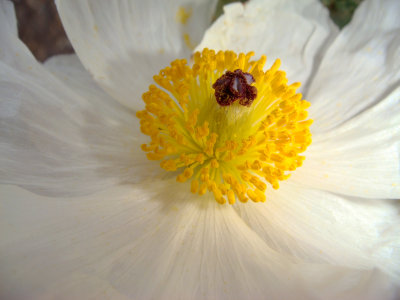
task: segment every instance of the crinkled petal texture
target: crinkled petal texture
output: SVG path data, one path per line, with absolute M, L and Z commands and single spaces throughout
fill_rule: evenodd
M 346 262 L 346 267 L 302 263 L 289 259 L 282 249 L 273 249 L 262 232 L 256 232 L 247 226 L 231 206 L 221 206 L 212 199 L 192 196 L 182 190 L 174 190 L 179 183 L 168 181 L 156 181 L 146 184 L 116 188 L 90 197 L 69 199 L 64 198 L 54 199 L 41 197 L 14 187 L 3 186 L 2 191 L 6 198 L 2 203 L 0 218 L 0 252 L 2 263 L 0 286 L 1 296 L 6 299 L 87 299 L 245 299 L 265 299 L 267 294 L 269 299 L 377 299 L 377 295 L 389 300 L 394 294 L 393 287 L 384 275 L 371 271 L 363 272 L 349 269 L 348 264 L 357 265 L 360 261 L 364 262 L 363 268 L 367 269 L 372 264 L 358 257 L 355 262 Z M 306 225 L 290 221 L 286 230 L 274 229 L 286 221 L 279 219 L 277 224 L 271 221 L 273 228 L 269 229 L 276 236 L 287 231 L 298 234 L 298 239 L 304 244 L 304 239 L 312 240 L 305 231 L 309 230 L 313 236 L 320 221 L 314 219 L 320 211 L 318 210 Z M 321 228 L 322 242 L 333 256 L 336 245 L 330 239 L 334 232 L 325 235 Z M 390 208 L 385 207 L 381 213 L 362 209 L 366 215 L 383 218 L 385 213 L 390 217 Z M 297 221 L 307 217 L 310 213 L 304 206 L 295 217 Z M 323 226 L 337 221 L 323 210 L 324 216 L 330 217 Z M 345 203 L 344 213 L 357 208 Z M 286 209 L 293 217 L 298 206 Z M 256 222 L 266 222 L 255 214 L 251 218 Z M 278 212 L 271 212 L 277 216 L 286 210 L 278 207 Z M 358 223 L 345 216 L 350 223 Z M 340 249 L 340 254 L 351 256 Z M 336 216 L 341 217 L 342 210 Z M 287 246 L 296 246 L 287 242 Z
M 153 182 L 139 187 L 124 187 L 83 199 L 47 199 L 10 187 L 3 187 L 3 193 L 9 198 L 2 203 L 0 251 L 2 259 L 1 289 L 3 298 L 8 299 L 12 297 L 23 299 L 29 294 L 34 299 L 42 299 L 42 295 L 51 294 L 50 299 L 74 299 L 63 286 L 71 288 L 81 298 L 89 292 L 88 299 L 109 298 L 117 292 L 131 299 L 245 299 L 249 294 L 254 299 L 263 299 L 263 295 L 270 295 L 272 299 L 288 299 L 290 291 L 283 288 L 282 283 L 289 289 L 292 275 L 286 272 L 289 266 L 281 257 L 267 246 L 262 239 L 245 225 L 231 207 L 218 205 L 214 200 L 200 198 L 188 200 L 188 193 L 170 189 L 178 183 Z M 96 289 L 91 290 L 91 285 L 97 283 Z M 48 220 L 43 224 L 42 219 Z M 61 290 L 54 289 L 61 286 Z
M 336 193 L 357 197 L 400 199 L 400 145 L 400 88 L 396 88 L 387 95 L 376 101 L 376 104 L 328 133 L 316 133 L 313 137 L 313 144 L 309 147 L 304 165 L 291 177 L 292 181 L 311 188 L 316 187 Z
M 311 99 L 313 104 L 310 109 L 311 117 L 315 118 L 315 132 L 325 132 L 348 120 L 379 102 L 391 93 L 400 83 L 400 21 L 399 17 L 400 9 L 400 2 L 393 0 L 375 0 L 371 1 L 364 1 L 356 12 L 350 25 L 345 27 L 328 50 L 321 63 L 319 70 L 315 75 L 307 95 Z M 370 123 L 377 123 L 372 118 Z
M 97 82 L 119 102 L 135 110 L 141 107 L 141 96 L 146 90 L 151 81 L 153 76 L 177 57 L 189 57 L 195 45 L 200 41 L 204 31 L 210 23 L 215 6 L 216 0 L 207 0 L 141 1 L 119 0 L 115 1 L 103 0 L 99 1 L 85 0 L 57 0 L 57 5 L 64 27 L 76 52 L 84 65 L 91 73 Z
M 202 41 L 197 49 L 207 48 L 218 50 L 232 50 L 238 52 L 244 52 L 255 51 L 256 56 L 267 55 L 268 60 L 265 69 L 269 68 L 277 58 L 281 58 L 282 64 L 281 69 L 287 72 L 288 78 L 303 83 L 303 92 L 311 75 L 318 66 L 322 56 L 338 32 L 337 28 L 330 19 L 328 12 L 319 1 L 309 0 L 301 1 L 279 0 L 266 1 L 262 0 L 248 1 L 245 5 L 236 3 L 224 7 L 225 13 L 207 31 Z
M 371 94 L 364 104 L 361 90 L 349 97 L 346 89 L 340 96 L 347 100 L 329 124 L 323 119 L 324 107 L 335 103 L 329 95 L 336 93 L 335 87 L 321 89 L 325 82 L 318 83 L 318 75 L 352 89 L 347 76 L 336 78 L 338 69 L 329 67 L 328 60 L 336 60 L 339 65 L 345 56 L 351 69 L 351 58 L 342 49 L 354 42 L 358 27 L 361 33 L 353 54 L 358 59 L 358 47 L 380 37 L 384 56 L 394 65 L 400 61 L 390 46 L 397 41 L 397 35 L 391 35 L 397 20 L 384 21 L 398 6 L 397 1 L 378 2 L 365 0 L 349 26 L 339 34 L 318 2 L 309 1 L 257 1 L 229 6 L 225 13 L 207 33 L 201 46 L 220 49 L 225 47 L 238 51 L 254 50 L 258 54 L 272 52 L 286 61 L 289 79 L 306 82 L 305 92 L 316 106 L 312 116 L 316 121 L 313 145 L 307 151 L 305 164 L 277 191 L 267 190 L 267 203 L 221 206 L 209 198 L 190 195 L 188 185 L 156 177 L 152 168 L 158 164 L 148 163 L 138 149 L 140 142 L 137 120 L 107 95 L 113 95 L 122 103 L 135 108 L 142 82 L 148 62 L 158 55 L 156 51 L 165 52 L 150 70 L 170 55 L 179 55 L 184 46 L 181 37 L 189 23 L 168 27 L 179 6 L 193 7 L 193 21 L 197 3 L 154 7 L 144 2 L 136 9 L 131 2 L 117 2 L 59 1 L 58 7 L 79 56 L 108 94 L 99 89 L 74 56 L 54 57 L 43 66 L 38 64 L 17 38 L 12 6 L 9 2 L 0 2 L 0 60 L 0 138 L 0 181 L 29 188 L 34 194 L 14 186 L 1 186 L 0 201 L 0 298 L 11 299 L 363 299 L 398 299 L 400 232 L 398 208 L 388 198 L 399 199 L 399 92 L 394 81 L 387 85 L 370 79 L 379 68 L 362 69 Z M 82 198 L 49 198 L 38 195 L 67 196 L 92 192 L 105 187 L 110 189 Z M 398 70 L 389 68 L 389 63 L 382 67 L 395 78 Z M 375 23 L 360 22 L 367 17 L 374 17 Z M 287 37 L 291 33 L 296 37 L 293 45 Z M 272 28 L 271 19 L 281 25 Z M 375 55 L 371 56 L 371 65 L 375 65 Z
M 15 19 L 11 3 L 1 2 L 2 11 L 8 10 L 7 16 L 2 16 L 0 34 L 2 49 L 0 60 L 0 182 L 19 185 L 39 193 L 56 196 L 85 194 L 125 182 L 136 182 L 147 176 L 151 170 L 141 154 L 136 151 L 142 137 L 139 130 L 137 119 L 100 89 L 93 81 L 88 73 L 84 70 L 76 56 L 65 56 L 53 58 L 43 66 L 36 62 L 25 46 L 17 39 Z
M 353 21 L 341 32 L 325 55 L 313 79 L 307 96 L 311 101 L 310 113 L 314 121 L 312 129 L 314 137 L 303 168 L 294 174 L 294 181 L 309 187 L 315 187 L 337 193 L 358 197 L 400 199 L 400 24 L 400 1 L 365 1 L 355 13 Z
M 271 64 L 277 56 L 282 60 L 283 70 L 287 70 L 289 80 L 298 80 L 304 83 L 305 98 L 311 102 L 310 113 L 314 123 L 311 129 L 313 133 L 313 143 L 307 150 L 304 166 L 295 171 L 291 180 L 310 188 L 317 188 L 355 197 L 400 199 L 400 113 L 400 92 L 397 88 L 400 84 L 400 22 L 398 16 L 400 12 L 400 1 L 365 1 L 356 12 L 353 21 L 338 35 L 322 5 L 315 1 L 253 1 L 244 5 L 238 3 L 225 7 L 226 13 L 207 31 L 199 48 L 233 49 L 239 51 L 257 50 L 268 55 Z
M 381 200 L 372 200 L 366 204 L 359 198 L 346 198 L 327 192 L 314 189 L 309 189 L 286 183 L 277 191 L 270 191 L 269 205 L 261 206 L 251 203 L 237 206 L 239 215 L 277 251 L 295 257 L 299 262 L 304 261 L 316 263 L 326 263 L 339 266 L 351 267 L 355 269 L 371 269 L 378 266 L 386 272 L 396 277 L 400 276 L 400 253 L 395 250 L 400 248 L 400 220 L 398 216 L 398 208 Z

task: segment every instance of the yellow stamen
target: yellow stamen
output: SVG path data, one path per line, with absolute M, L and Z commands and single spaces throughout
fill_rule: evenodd
M 266 202 L 265 192 L 269 183 L 274 189 L 279 188 L 279 181 L 288 179 L 291 171 L 301 166 L 305 157 L 301 155 L 311 142 L 310 126 L 313 120 L 307 120 L 307 109 L 310 103 L 302 99 L 302 95 L 296 93 L 299 83 L 288 85 L 285 73 L 279 70 L 280 63 L 278 59 L 268 71 L 263 70 L 266 60 L 265 55 L 255 62 L 250 59 L 255 53 L 237 54 L 231 51 L 220 51 L 216 54 L 213 50 L 205 49 L 201 52 L 196 52 L 193 56 L 193 63 L 190 67 L 185 60 L 176 60 L 154 77 L 155 82 L 142 97 L 146 105 L 144 110 L 137 113 L 143 133 L 151 138 L 150 143 L 140 146 L 150 160 L 161 160 L 160 165 L 164 170 L 179 172 L 176 179 L 179 182 L 191 181 L 191 192 L 203 195 L 209 190 L 219 204 L 233 204 L 238 200 L 245 203 L 250 199 L 255 202 Z M 239 69 L 252 75 L 255 81 L 252 85 L 257 89 L 257 96 L 250 106 L 244 106 L 236 102 L 228 106 L 221 106 L 217 103 L 212 85 L 228 71 L 232 72 Z

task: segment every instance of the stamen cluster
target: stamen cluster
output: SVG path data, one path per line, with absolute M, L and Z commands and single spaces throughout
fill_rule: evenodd
M 242 202 L 253 201 L 262 203 L 266 200 L 265 191 L 268 184 L 277 190 L 280 181 L 289 178 L 290 172 L 301 166 L 305 157 L 301 155 L 311 142 L 311 135 L 309 130 L 312 120 L 307 120 L 307 109 L 310 103 L 302 99 L 302 95 L 296 93 L 299 83 L 288 85 L 285 73 L 278 70 L 281 61 L 276 61 L 268 71 L 262 71 L 266 61 L 265 55 L 256 61 L 250 60 L 254 53 L 236 55 L 233 51 L 220 51 L 216 53 L 212 50 L 205 49 L 194 54 L 192 67 L 184 60 L 176 60 L 154 77 L 155 82 L 142 97 L 146 105 L 144 110 L 136 113 L 141 123 L 141 131 L 151 138 L 150 144 L 141 145 L 149 160 L 160 160 L 160 166 L 167 171 L 177 172 L 177 182 L 191 181 L 191 192 L 203 195 L 208 191 L 212 192 L 217 202 L 234 204 L 237 199 Z M 257 91 L 257 95 L 250 105 L 243 105 L 237 101 L 223 107 L 219 104 L 213 86 L 228 72 L 239 72 L 239 77 L 246 72 L 252 76 L 246 83 Z

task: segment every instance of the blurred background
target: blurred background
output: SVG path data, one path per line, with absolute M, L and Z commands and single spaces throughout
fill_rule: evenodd
M 18 22 L 18 29 L 20 38 L 24 41 L 38 60 L 43 61 L 49 57 L 56 54 L 73 53 L 73 49 L 66 35 L 61 23 L 53 0 L 13 0 L 15 5 Z M 341 28 L 347 24 L 351 19 L 353 12 L 362 0 L 319 0 L 330 10 L 330 15 L 334 22 Z M 214 20 L 222 13 L 223 6 L 235 0 L 219 0 Z M 245 0 L 240 1 L 245 3 Z

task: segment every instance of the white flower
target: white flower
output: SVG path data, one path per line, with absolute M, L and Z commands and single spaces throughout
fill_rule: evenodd
M 349 299 L 394 299 L 399 291 L 400 271 L 400 223 L 396 199 L 400 198 L 399 144 L 400 132 L 400 2 L 396 0 L 365 0 L 357 10 L 350 25 L 339 32 L 331 22 L 327 12 L 318 1 L 255 1 L 227 6 L 225 12 L 203 36 L 214 7 L 214 1 L 119 1 L 59 0 L 57 8 L 77 55 L 54 57 L 41 66 L 17 37 L 16 23 L 11 2 L 0 1 L 0 180 L 3 184 L 0 189 L 0 299 Z M 168 179 L 157 163 L 147 160 L 139 147 L 148 140 L 141 133 L 134 112 L 144 108 L 140 97 L 152 81 L 152 76 L 176 58 L 190 58 L 191 46 L 201 42 L 198 48 L 224 49 L 268 55 L 269 67 L 278 56 L 290 81 L 302 81 L 301 91 L 311 104 L 313 143 L 306 151 L 306 160 L 278 190 L 266 189 L 267 203 L 219 205 L 210 197 L 190 194 L 186 185 Z

